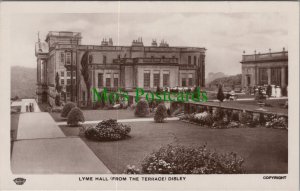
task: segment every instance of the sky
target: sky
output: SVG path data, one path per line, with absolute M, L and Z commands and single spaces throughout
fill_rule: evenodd
M 122 13 L 118 15 L 117 13 L 75 14 L 68 13 L 64 14 L 16 14 L 11 16 L 10 31 L 11 37 L 10 39 L 12 51 L 14 56 L 12 65 L 31 67 L 36 67 L 36 59 L 34 53 L 34 45 L 37 40 L 37 35 L 39 31 L 41 40 L 44 41 L 48 31 L 73 31 L 82 33 L 82 44 L 99 45 L 103 38 L 113 38 L 114 45 L 119 45 L 130 46 L 133 40 L 142 37 L 145 46 L 150 46 L 153 38 L 159 42 L 163 39 L 168 42 L 170 46 L 179 46 L 202 47 L 206 47 L 206 77 L 209 72 L 222 72 L 228 75 L 232 75 L 241 73 L 241 62 L 243 51 L 247 54 L 253 54 L 255 50 L 262 53 L 271 51 L 282 51 L 283 47 L 288 48 L 288 16 L 282 13 L 267 13 L 154 13 Z

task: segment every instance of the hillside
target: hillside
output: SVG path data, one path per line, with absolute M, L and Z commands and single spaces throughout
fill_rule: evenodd
M 211 72 L 209 74 L 208 72 L 208 77 L 206 79 L 206 84 L 208 84 L 214 80 L 218 78 L 226 77 L 228 75 L 223 74 L 225 73 L 219 72 L 215 72 L 217 73 Z
M 234 86 L 235 87 L 240 87 L 241 85 L 242 75 L 240 74 L 236 75 L 230 76 L 218 78 L 214 80 L 208 84 L 208 87 L 215 88 L 213 87 L 217 87 L 218 84 L 223 84 L 225 88 L 226 87 L 231 88 Z
M 11 97 L 17 96 L 20 98 L 32 98 L 36 97 L 35 93 L 36 89 L 36 69 L 34 68 L 29 68 L 18 66 L 12 66 L 11 69 Z

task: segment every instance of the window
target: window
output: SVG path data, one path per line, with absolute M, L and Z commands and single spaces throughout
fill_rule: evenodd
M 73 71 L 73 78 L 76 78 L 76 71 Z
M 160 85 L 160 75 L 159 71 L 154 71 L 153 78 L 153 86 L 155 87 L 159 87 Z
M 69 71 L 67 71 L 67 77 L 70 77 L 71 76 L 71 72 Z
M 267 69 L 265 68 L 259 68 L 259 84 L 261 85 L 268 84 L 268 78 Z
M 61 85 L 64 85 L 64 81 L 65 83 L 64 79 L 61 79 Z
M 188 86 L 193 86 L 193 78 L 192 74 L 189 74 L 188 77 Z
M 71 53 L 67 52 L 69 53 L 66 53 L 66 64 L 69 65 L 71 64 Z
M 186 87 L 186 78 L 182 78 L 182 87 Z
M 69 79 L 67 79 L 67 85 L 71 85 L 71 80 Z
M 64 77 L 64 71 L 61 71 L 61 77 Z
M 76 86 L 76 79 L 73 79 L 72 82 L 73 82 L 73 86 Z
M 162 56 L 162 59 L 165 59 L 165 56 Z
M 271 68 L 271 84 L 277 85 L 280 86 L 281 84 L 281 68 Z
M 106 87 L 111 87 L 111 74 L 106 74 Z
M 102 88 L 103 86 L 103 73 L 98 73 L 98 88 Z
M 61 52 L 60 56 L 60 60 L 63 64 L 64 62 L 64 56 L 65 56 L 63 52 Z
M 163 74 L 163 87 L 169 87 L 170 76 L 169 73 L 167 73 L 167 72 Z
M 106 57 L 107 56 L 103 55 L 103 64 L 106 64 Z
M 144 88 L 149 88 L 150 86 L 150 71 L 144 71 Z
M 119 78 L 118 74 L 114 74 L 114 80 L 113 84 L 114 82 L 114 87 L 118 87 L 118 78 Z
M 197 59 L 195 55 L 194 57 L 194 65 L 198 64 L 197 63 Z
M 188 64 L 191 64 L 191 56 L 188 56 Z

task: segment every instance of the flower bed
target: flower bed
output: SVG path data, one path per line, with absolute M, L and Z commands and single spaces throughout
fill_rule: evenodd
M 140 174 L 138 173 L 147 174 L 240 174 L 245 172 L 243 165 L 244 159 L 238 156 L 234 153 L 227 153 L 223 154 L 211 151 L 206 148 L 206 144 L 200 147 L 191 147 L 176 145 L 168 145 L 163 147 L 162 147 L 157 151 L 155 151 L 149 155 L 143 160 L 141 165 L 142 169 L 141 170 L 137 169 L 133 166 L 128 166 L 124 173 L 131 174 Z
M 288 129 L 288 122 L 287 117 L 280 117 L 276 115 L 265 114 L 261 113 L 256 113 L 236 111 L 231 111 L 227 110 L 223 111 L 217 109 L 212 114 L 205 112 L 200 113 L 186 114 L 180 117 L 180 120 L 185 121 L 203 126 L 210 128 L 220 129 L 237 128 L 252 127 L 250 128 L 259 127 L 263 127 L 281 129 Z
M 88 127 L 84 132 L 85 137 L 86 137 L 89 139 L 97 141 L 114 141 L 123 139 L 127 137 L 131 130 L 130 126 L 119 123 L 117 123 L 117 121 L 113 119 L 108 119 L 110 120 L 105 120 L 99 123 L 98 124 L 98 125 L 94 127 L 95 126 Z

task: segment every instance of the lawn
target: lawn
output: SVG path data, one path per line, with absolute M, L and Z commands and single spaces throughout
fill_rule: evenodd
M 129 109 L 111 110 L 102 110 L 98 109 L 100 110 L 82 110 L 83 113 L 86 121 L 102 120 L 109 119 L 128 119 L 139 118 L 134 115 L 134 110 Z M 66 121 L 66 119 L 60 117 L 60 113 L 49 112 L 49 113 L 56 122 Z M 153 117 L 153 113 L 152 113 L 147 117 Z
M 83 140 L 106 166 L 114 173 L 122 173 L 128 164 L 139 166 L 143 158 L 154 150 L 158 149 L 161 145 L 166 145 L 170 143 L 197 146 L 207 143 L 209 149 L 214 149 L 219 152 L 235 152 L 246 160 L 244 164 L 247 173 L 251 174 L 264 173 L 270 174 L 275 173 L 288 173 L 288 131 L 276 129 L 256 128 L 219 129 L 211 129 L 185 123 L 181 121 L 169 121 L 161 124 L 150 122 L 135 122 L 125 123 L 130 125 L 132 129 L 130 134 L 131 138 L 124 140 L 113 142 L 94 142 L 82 137 Z M 65 126 L 60 126 L 66 136 L 78 136 L 79 128 L 72 128 Z

